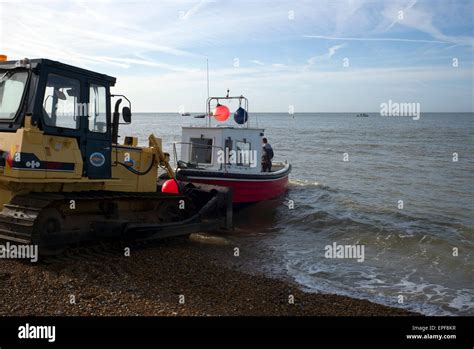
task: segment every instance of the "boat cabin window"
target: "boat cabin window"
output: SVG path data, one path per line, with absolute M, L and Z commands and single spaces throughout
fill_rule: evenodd
M 251 143 L 242 141 L 236 141 L 235 144 L 236 144 L 237 162 L 237 166 L 245 166 L 250 167 L 251 163 L 250 153 L 251 147 Z
M 43 102 L 43 108 L 44 120 L 47 125 L 57 127 L 72 129 L 79 129 L 80 116 L 79 113 L 81 108 L 78 108 L 78 103 L 80 92 L 80 82 L 75 79 L 69 78 L 54 74 L 49 74 Z
M 191 155 L 190 162 L 200 164 L 212 164 L 212 147 L 213 143 L 212 139 L 204 138 L 190 138 L 191 146 Z
M 106 103 L 107 99 L 106 94 L 106 87 L 102 86 L 91 84 L 90 88 L 89 107 L 89 118 L 88 126 L 90 131 L 95 132 L 102 133 L 106 133 L 107 129 L 107 124 Z
M 231 138 L 230 137 L 226 139 L 225 140 L 225 149 L 229 151 L 231 151 L 233 146 L 233 142 Z

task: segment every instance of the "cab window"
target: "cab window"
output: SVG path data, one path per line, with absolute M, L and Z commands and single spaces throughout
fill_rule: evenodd
M 46 125 L 63 128 L 74 129 L 79 129 L 80 123 L 80 114 L 82 109 L 79 103 L 80 89 L 80 84 L 79 80 L 74 79 L 54 74 L 49 74 L 46 87 L 43 103 L 43 112 Z
M 13 119 L 17 113 L 21 106 L 21 103 L 25 88 L 28 75 L 26 72 L 16 72 L 0 70 L 0 119 Z
M 88 127 L 90 132 L 106 133 L 107 129 L 107 122 L 106 103 L 107 99 L 106 92 L 106 87 L 93 84 L 90 87 L 89 108 Z

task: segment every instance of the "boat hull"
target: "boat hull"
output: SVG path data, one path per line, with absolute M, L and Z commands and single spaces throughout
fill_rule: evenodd
M 252 203 L 271 199 L 279 196 L 285 193 L 287 189 L 291 167 L 290 165 L 286 170 L 279 174 L 272 175 L 261 173 L 263 175 L 245 176 L 232 177 L 232 174 L 219 175 L 208 172 L 204 174 L 195 173 L 199 171 L 192 171 L 186 175 L 186 171 L 178 171 L 178 178 L 192 182 L 233 188 L 233 203 Z

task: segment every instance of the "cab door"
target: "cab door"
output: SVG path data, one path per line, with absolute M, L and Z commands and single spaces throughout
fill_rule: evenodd
M 55 68 L 44 68 L 42 77 L 39 83 L 39 90 L 42 94 L 36 99 L 35 114 L 41 116 L 41 127 L 45 134 L 43 147 L 45 160 L 41 161 L 34 159 L 28 163 L 39 165 L 39 169 L 44 170 L 47 178 L 61 178 L 84 175 L 86 168 L 84 163 L 82 171 L 76 167 L 84 161 L 85 148 L 81 145 L 84 137 L 83 122 L 78 106 L 85 103 L 84 95 L 83 80 L 81 75 Z M 76 142 L 81 152 L 80 157 L 71 146 L 71 142 Z
M 85 157 L 87 172 L 87 177 L 93 179 L 106 179 L 111 178 L 111 152 L 112 136 L 110 126 L 110 98 L 109 87 L 102 83 L 90 81 L 88 85 L 88 115 L 85 121 L 85 148 L 86 152 Z

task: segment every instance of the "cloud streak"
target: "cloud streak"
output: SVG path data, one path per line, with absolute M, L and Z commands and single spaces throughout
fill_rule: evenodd
M 349 41 L 362 41 L 385 42 L 397 42 L 420 43 L 425 43 L 446 44 L 451 43 L 447 41 L 433 40 L 414 39 L 396 38 L 382 38 L 360 37 L 336 37 L 332 36 L 314 35 L 304 35 L 303 37 L 307 38 L 322 39 L 326 40 Z
M 444 34 L 440 29 L 435 26 L 433 18 L 434 16 L 430 6 L 424 6 L 424 4 L 420 4 L 417 0 L 412 0 L 402 11 L 402 18 L 392 21 L 392 22 L 388 29 L 390 29 L 396 25 L 413 29 L 429 35 L 436 40 L 435 42 L 472 46 L 474 45 L 474 38 L 460 35 L 456 36 Z M 401 7 L 398 2 L 390 2 L 389 5 L 381 13 L 388 19 L 393 18 L 393 13 L 398 13 Z M 445 6 L 455 6 L 451 3 L 447 2 Z M 445 11 L 450 10 L 447 7 Z
M 309 58 L 307 62 L 310 66 L 315 64 L 320 61 L 329 60 L 335 55 L 337 51 L 346 46 L 345 42 L 344 44 L 336 45 L 329 47 L 328 52 L 325 54 L 317 56 L 312 56 L 314 57 Z
M 193 16 L 197 14 L 201 8 L 205 6 L 208 1 L 206 1 L 202 0 L 193 6 L 191 9 L 184 13 L 181 19 L 184 20 L 188 20 Z
M 393 0 L 387 1 L 359 0 L 318 0 L 316 7 L 314 1 L 274 1 L 245 1 L 238 5 L 231 1 L 192 1 L 143 1 L 78 0 L 21 2 L 0 0 L 5 15 L 0 19 L 3 36 L 0 40 L 0 49 L 14 59 L 46 57 L 119 77 L 119 89 L 136 99 L 140 110 L 176 110 L 180 99 L 187 99 L 182 103 L 201 105 L 206 96 L 205 58 L 209 58 L 212 90 L 221 94 L 228 88 L 256 99 L 265 106 L 274 107 L 275 103 L 286 103 L 292 98 L 299 98 L 293 91 L 308 97 L 308 105 L 317 106 L 312 91 L 318 90 L 337 108 L 345 103 L 338 94 L 338 89 L 346 89 L 347 82 L 358 83 L 354 93 L 370 97 L 373 92 L 395 91 L 392 87 L 395 81 L 399 93 L 411 97 L 405 85 L 418 86 L 420 81 L 439 92 L 433 93 L 433 106 L 446 98 L 438 91 L 458 89 L 465 94 L 472 93 L 473 40 L 472 35 L 472 3 L 420 0 Z M 341 52 L 352 60 L 348 69 L 334 62 Z M 247 63 L 238 68 L 232 66 L 234 57 Z M 451 68 L 452 57 L 459 58 L 460 68 Z M 399 9 L 405 12 L 402 20 L 396 18 Z M 455 105 L 456 98 L 446 99 L 447 105 Z M 290 9 L 296 14 L 292 21 L 287 14 Z M 332 96 L 325 87 L 330 85 L 334 87 Z

